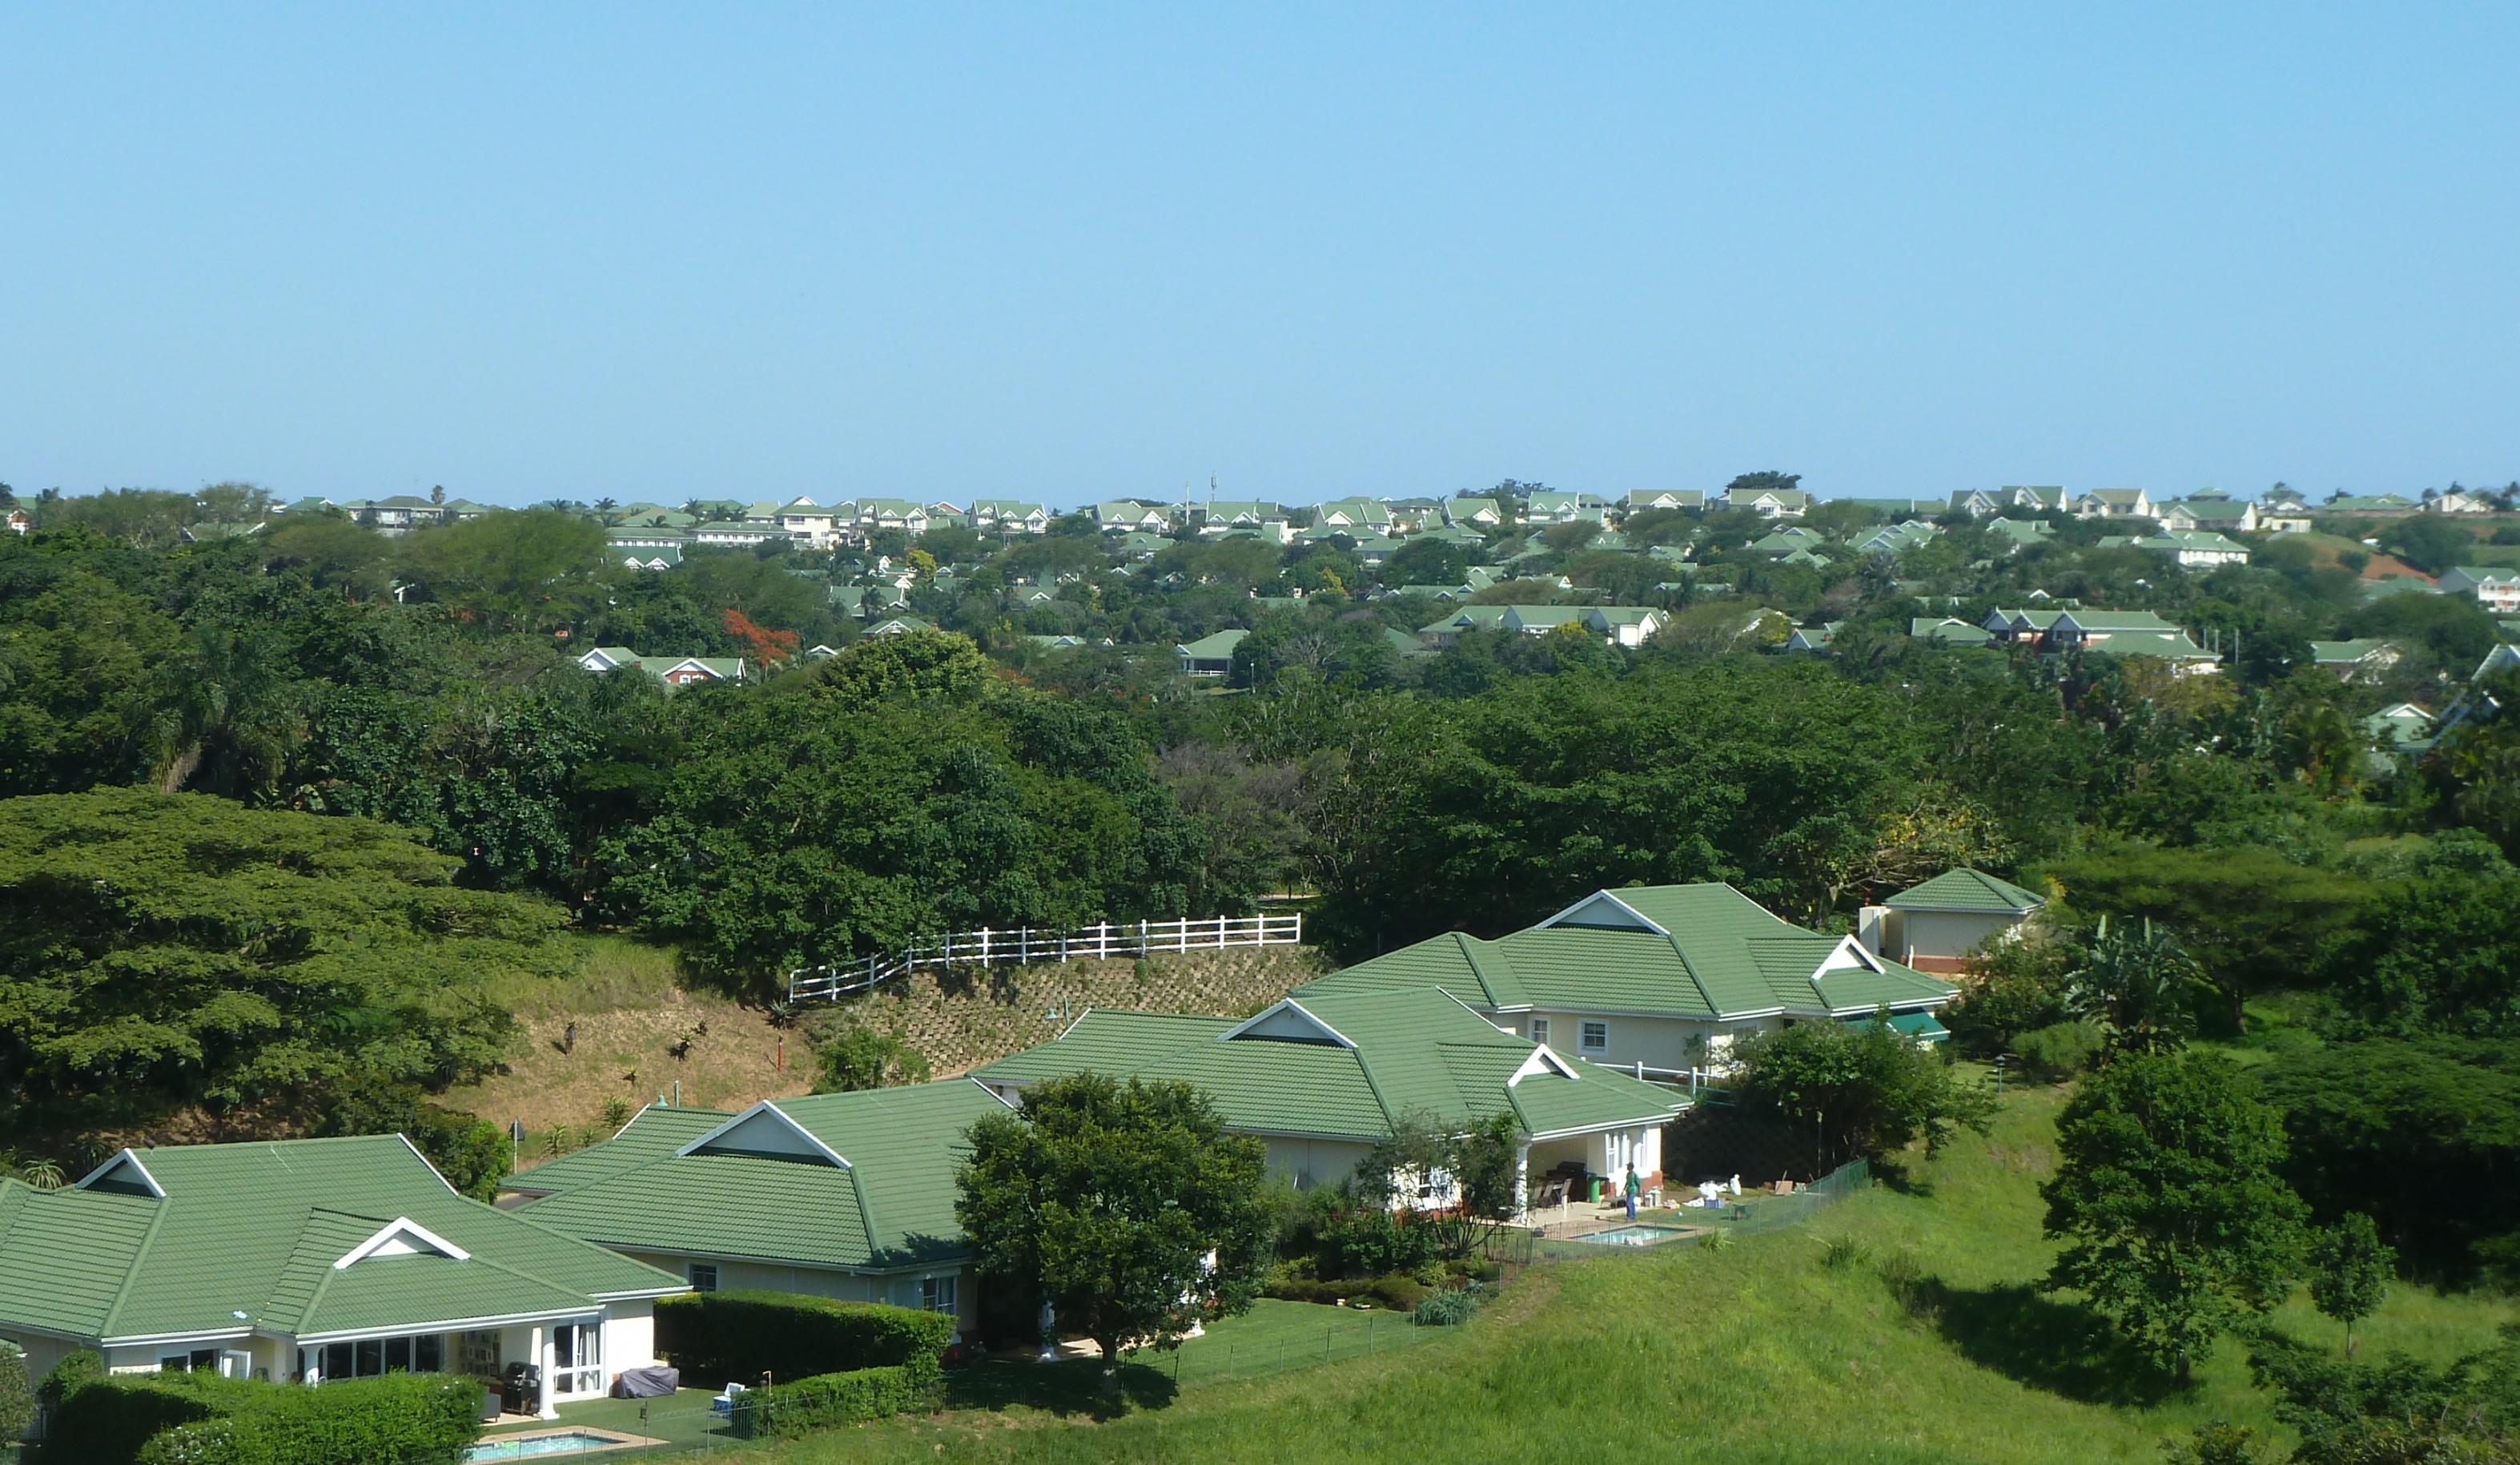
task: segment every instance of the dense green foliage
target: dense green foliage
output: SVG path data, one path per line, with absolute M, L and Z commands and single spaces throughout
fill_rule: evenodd
M 1921 1138 L 1931 1155 L 1964 1128 L 1984 1132 L 1993 1098 L 1975 1078 L 1961 1076 L 1941 1053 L 1923 1047 L 1884 1023 L 1802 1023 L 1741 1038 L 1733 1053 L 1743 1072 L 1733 1090 L 1743 1106 L 1769 1111 L 1813 1139 L 1815 1177 L 1856 1158 L 1882 1160 Z
M 34 1420 L 36 1402 L 27 1371 L 25 1355 L 13 1345 L 0 1344 L 0 1442 L 12 1441 L 22 1436 Z
M 2353 1325 L 2373 1312 L 2382 1302 L 2396 1263 L 2395 1252 L 2380 1241 L 2372 1217 L 2362 1212 L 2349 1212 L 2336 1222 L 2320 1230 L 2313 1240 L 2308 1257 L 2310 1293 L 2321 1312 L 2345 1325 L 2348 1356 L 2354 1351 Z
M 2066 1243 L 2051 1273 L 2050 1286 L 2075 1289 L 2110 1317 L 2138 1350 L 2185 1377 L 2222 1332 L 2281 1303 L 2300 1268 L 2302 1204 L 2275 1174 L 2286 1149 L 2277 1114 L 2251 1098 L 2227 1064 L 2198 1054 L 2138 1053 L 2122 1057 L 2089 1079 L 2059 1120 L 2057 1174 L 2042 1189 L 2048 1203 L 2047 1230 Z
M 989 1283 L 1054 1305 L 1060 1328 L 1094 1338 L 1110 1366 L 1128 1350 L 1172 1347 L 1194 1322 L 1246 1310 L 1270 1259 L 1273 1234 L 1261 1139 L 1226 1133 L 1210 1098 L 1185 1083 L 1126 1081 L 1087 1072 L 1032 1085 L 1019 1112 L 983 1117 L 969 1132 L 972 1156 L 961 1175 L 957 1215 Z
M 875 1367 L 906 1367 L 926 1377 L 955 1333 L 956 1321 L 951 1314 L 867 1303 L 852 1303 L 789 1293 L 730 1291 L 683 1295 L 657 1301 L 655 1312 L 656 1351 L 696 1378 L 752 1380 L 767 1372 L 783 1378 L 844 1373 Z
M 289 1388 L 202 1373 L 164 1373 L 92 1379 L 68 1391 L 53 1413 L 46 1442 L 31 1457 L 40 1465 L 333 1465 L 348 1460 L 391 1461 L 396 1465 L 454 1465 L 478 1434 L 481 1385 L 467 1377 L 406 1374 L 331 1382 L 321 1389 Z
M 799 1439 L 835 1426 L 885 1417 L 924 1403 L 933 1394 L 936 1369 L 891 1365 L 811 1376 L 747 1392 L 733 1408 L 731 1422 L 739 1438 Z
M 556 968 L 560 912 L 542 903 L 454 885 L 457 862 L 372 821 L 255 809 L 208 797 L 113 790 L 0 801 L 0 1092 L 7 1122 L 43 1127 L 146 1124 L 175 1106 L 200 1105 L 213 1113 L 313 1122 L 327 1105 L 353 1091 L 445 1083 L 479 1073 L 499 1056 L 513 1021 L 480 993 L 490 973 Z

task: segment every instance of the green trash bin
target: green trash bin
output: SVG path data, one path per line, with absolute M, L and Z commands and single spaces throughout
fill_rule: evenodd
M 1590 1188 L 1589 1197 L 1592 1204 L 1598 1205 L 1603 1202 L 1606 1182 L 1601 1176 L 1590 1176 Z

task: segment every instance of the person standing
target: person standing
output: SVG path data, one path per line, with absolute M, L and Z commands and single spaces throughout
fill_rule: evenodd
M 1626 1206 L 1627 1218 L 1633 1222 L 1637 1217 L 1640 1197 L 1642 1186 L 1632 1162 L 1627 1167 L 1623 1190 Z

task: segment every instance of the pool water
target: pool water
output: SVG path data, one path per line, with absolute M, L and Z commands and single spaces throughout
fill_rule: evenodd
M 468 1463 L 540 1458 L 614 1448 L 630 1442 L 626 1437 L 581 1430 L 518 1438 L 484 1441 L 468 1447 L 462 1459 Z
M 1662 1226 L 1636 1224 L 1569 1238 L 1579 1242 L 1628 1246 L 1647 1246 L 1665 1242 L 1689 1234 L 1685 1230 Z

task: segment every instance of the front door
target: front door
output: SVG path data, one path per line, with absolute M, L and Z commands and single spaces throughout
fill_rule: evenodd
M 600 1323 L 560 1324 L 553 1329 L 554 1375 L 552 1386 L 556 1398 L 603 1394 L 605 1387 L 600 1353 L 601 1334 Z

